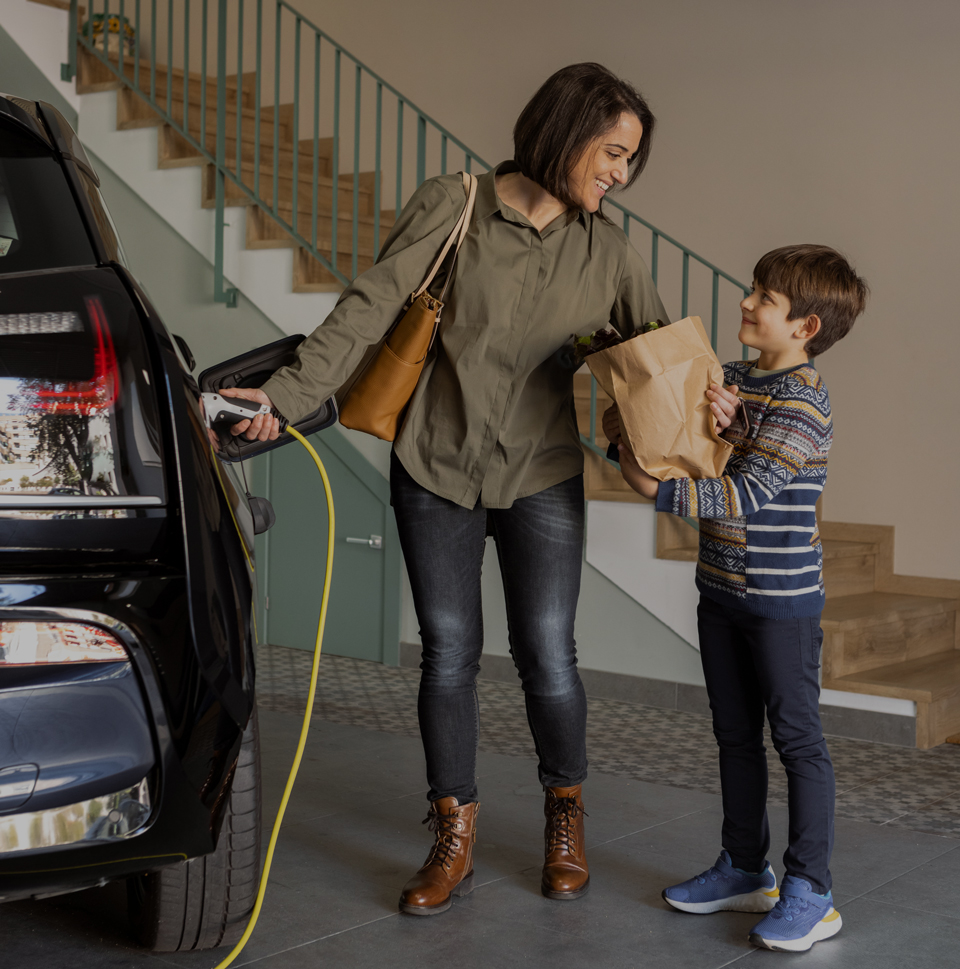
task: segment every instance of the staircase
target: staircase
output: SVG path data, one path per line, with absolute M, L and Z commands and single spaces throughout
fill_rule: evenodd
M 925 750 L 954 737 L 960 743 L 960 581 L 895 575 L 893 571 L 894 527 L 820 521 L 827 600 L 821 621 L 824 637 L 822 660 L 822 685 L 824 689 L 913 701 L 916 705 L 916 746 Z M 586 450 L 585 487 L 588 500 L 651 503 L 631 490 L 623 481 L 617 469 L 592 452 Z M 696 562 L 698 533 L 681 519 L 666 513 L 657 513 L 656 555 L 659 559 Z M 582 434 L 590 435 L 590 377 L 579 374 L 575 378 L 576 406 Z M 599 446 L 606 446 L 599 420 L 611 401 L 598 391 L 593 441 Z
M 258 118 L 255 103 L 255 73 L 245 74 L 239 86 L 236 77 L 226 79 L 225 154 L 239 181 L 225 180 L 224 206 L 246 208 L 246 249 L 294 248 L 292 290 L 299 293 L 340 292 L 345 285 L 296 239 L 288 226 L 314 242 L 319 253 L 348 279 L 369 268 L 395 220 L 395 210 L 374 209 L 382 173 L 362 170 L 355 181 L 353 172 L 337 176 L 336 235 L 337 257 L 333 260 L 333 214 L 334 138 L 300 139 L 294 151 L 294 103 L 261 107 Z M 137 73 L 128 56 L 122 73 L 137 90 L 127 85 L 82 46 L 78 50 L 77 93 L 84 94 L 117 90 L 117 129 L 158 128 L 158 168 L 165 169 L 195 166 L 203 168 L 201 207 L 216 207 L 216 167 L 207 157 L 216 153 L 217 79 L 157 64 L 151 78 L 151 65 L 142 62 Z M 163 114 L 186 120 L 182 125 L 196 143 L 206 149 L 206 155 L 164 119 Z M 137 91 L 156 91 L 160 111 Z M 118 55 L 107 55 L 115 71 L 119 71 Z M 257 199 L 269 200 L 269 209 L 257 204 Z M 356 226 L 356 254 L 354 258 L 354 227 Z

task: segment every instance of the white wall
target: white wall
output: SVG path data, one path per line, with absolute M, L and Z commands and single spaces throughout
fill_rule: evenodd
M 748 281 L 756 259 L 773 246 L 815 240 L 844 250 L 871 284 L 874 298 L 851 335 L 822 358 L 820 365 L 831 391 L 837 431 L 824 505 L 828 519 L 897 525 L 897 572 L 960 578 L 960 505 L 952 499 L 960 469 L 957 427 L 960 410 L 950 370 L 960 351 L 952 294 L 960 197 L 955 161 L 960 155 L 960 131 L 955 122 L 960 95 L 960 5 L 953 0 L 669 0 L 602 0 L 586 5 L 565 0 L 487 0 L 481 6 L 465 0 L 355 0 L 350 5 L 297 0 L 303 12 L 491 162 L 511 156 L 511 125 L 526 100 L 549 73 L 570 62 L 597 59 L 641 86 L 660 122 L 650 166 L 625 201 L 635 210 L 729 272 Z M 721 356 L 740 356 L 730 333 L 737 317 L 734 297 L 727 293 Z M 689 308 L 706 318 L 710 308 L 701 301 Z M 678 311 L 673 294 L 665 294 L 672 313 Z

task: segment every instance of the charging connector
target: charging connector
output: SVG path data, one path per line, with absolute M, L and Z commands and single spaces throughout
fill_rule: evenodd
M 269 406 L 242 398 L 234 397 L 227 398 L 212 392 L 202 393 L 203 410 L 206 423 L 209 428 L 218 423 L 236 424 L 244 420 L 251 420 L 259 415 L 270 415 L 272 410 Z

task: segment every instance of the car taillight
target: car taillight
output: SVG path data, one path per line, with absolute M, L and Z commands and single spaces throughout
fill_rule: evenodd
M 85 302 L 96 343 L 94 350 L 94 377 L 89 381 L 71 381 L 37 389 L 36 394 L 40 401 L 34 407 L 47 412 L 89 415 L 109 408 L 116 402 L 119 386 L 119 369 L 115 350 L 102 302 L 98 296 L 87 296 Z
M 124 647 L 115 637 L 98 627 L 81 623 L 65 622 L 2 621 L 0 625 L 0 668 L 41 664 L 116 662 L 128 660 L 128 655 Z

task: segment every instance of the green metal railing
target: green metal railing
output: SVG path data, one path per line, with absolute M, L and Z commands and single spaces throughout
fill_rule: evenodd
M 77 75 L 78 46 L 97 67 L 145 102 L 208 169 L 207 188 L 212 178 L 215 215 L 215 300 L 236 306 L 237 292 L 223 282 L 225 209 L 231 205 L 257 206 L 270 217 L 326 274 L 320 283 L 344 286 L 374 260 L 393 220 L 415 188 L 429 176 L 453 170 L 489 170 L 491 166 L 451 133 L 284 0 L 89 0 L 84 21 L 78 13 L 78 0 L 71 0 L 67 61 L 60 72 L 66 81 Z M 711 342 L 717 349 L 722 287 L 746 294 L 750 288 L 611 198 L 605 202 L 608 214 L 621 217 L 623 230 L 642 251 L 648 235 L 651 274 L 661 293 L 679 293 L 679 317 L 687 316 L 691 297 L 702 306 L 709 288 Z M 592 380 L 589 438 L 582 434 L 583 445 L 606 460 L 605 452 L 596 444 L 597 384 Z M 392 212 L 381 209 L 386 199 L 394 203 Z M 99 18 L 103 26 L 97 36 L 92 25 Z M 392 138 L 392 113 L 396 115 L 396 135 Z M 412 137 L 404 122 L 413 122 Z

